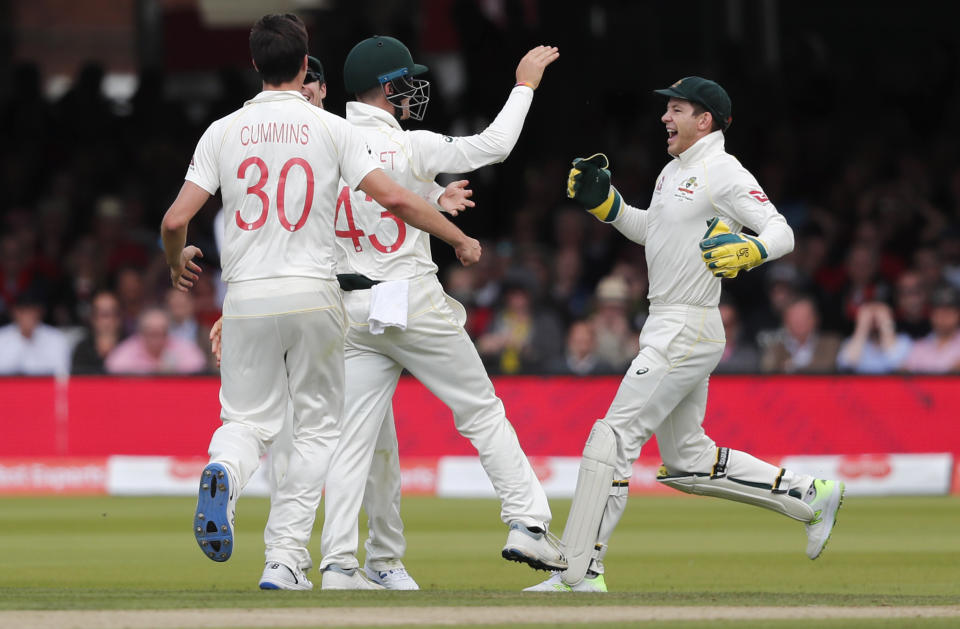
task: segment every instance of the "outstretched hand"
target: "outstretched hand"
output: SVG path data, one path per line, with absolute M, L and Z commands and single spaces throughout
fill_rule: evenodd
M 516 70 L 516 79 L 518 83 L 528 83 L 534 90 L 538 87 L 542 79 L 545 68 L 556 60 L 559 56 L 558 48 L 553 46 L 541 46 L 533 47 L 521 60 Z
M 475 207 L 475 203 L 469 199 L 474 191 L 465 187 L 470 184 L 468 180 L 460 180 L 448 184 L 438 199 L 438 203 L 444 211 L 452 216 L 456 216 L 461 212 L 470 207 Z

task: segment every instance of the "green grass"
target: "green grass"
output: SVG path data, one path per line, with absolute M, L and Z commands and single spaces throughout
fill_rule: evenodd
M 492 605 L 836 605 L 851 606 L 960 605 L 960 499 L 953 497 L 923 498 L 847 498 L 829 547 L 815 563 L 804 556 L 805 535 L 801 524 L 769 512 L 715 499 L 681 497 L 633 497 L 614 536 L 607 560 L 608 597 L 519 594 L 519 590 L 544 578 L 545 574 L 499 558 L 506 532 L 495 501 L 407 498 L 403 502 L 408 541 L 406 564 L 423 588 L 422 592 L 320 593 L 318 575 L 311 573 L 317 586 L 313 592 L 261 592 L 256 587 L 263 563 L 262 533 L 268 506 L 266 499 L 242 498 L 239 504 L 237 549 L 229 562 L 220 565 L 203 558 L 190 532 L 194 501 L 189 498 L 0 498 L 0 609 L 91 609 L 186 608 L 210 606 L 211 594 L 221 607 Z M 818 627 L 956 626 L 960 619 L 924 620 L 922 625 L 881 621 L 855 625 L 818 621 Z M 570 501 L 554 500 L 555 531 L 560 533 Z M 319 522 L 310 548 L 319 563 Z M 728 626 L 774 626 L 732 621 Z M 775 627 L 792 627 L 785 620 Z M 673 629 L 688 625 L 667 623 Z

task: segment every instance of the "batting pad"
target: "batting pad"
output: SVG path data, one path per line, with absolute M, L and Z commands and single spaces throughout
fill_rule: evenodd
M 604 420 L 597 420 L 593 427 L 584 448 L 575 492 L 562 540 L 569 568 L 561 574 L 563 582 L 569 585 L 575 585 L 583 580 L 590 564 L 607 500 L 613 486 L 617 449 L 617 439 L 612 429 Z
M 657 481 L 685 493 L 716 497 L 761 507 L 775 511 L 797 520 L 808 522 L 813 519 L 814 513 L 811 507 L 802 500 L 783 492 L 774 492 L 774 485 L 764 485 L 738 480 L 727 476 L 721 477 L 714 477 L 709 474 L 670 475 L 662 468 Z

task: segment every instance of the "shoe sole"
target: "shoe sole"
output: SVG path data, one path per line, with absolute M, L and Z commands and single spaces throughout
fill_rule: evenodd
M 262 590 L 266 590 L 273 591 L 277 590 L 298 591 L 308 591 L 312 588 L 296 587 L 287 587 L 271 582 L 264 581 L 259 583 L 259 588 Z
M 215 562 L 225 562 L 230 558 L 234 544 L 233 529 L 229 522 L 230 482 L 228 472 L 222 464 L 214 463 L 206 465 L 201 475 L 197 507 L 194 518 L 194 533 L 198 544 L 206 556 Z
M 818 553 L 809 559 L 814 560 L 823 554 L 832 535 L 833 530 L 837 524 L 839 511 L 842 506 L 845 493 L 845 483 L 839 482 L 840 495 L 838 503 L 833 515 L 833 522 L 825 540 Z
M 561 571 L 567 568 L 567 564 L 555 564 L 547 563 L 539 559 L 526 555 L 518 549 L 512 548 L 504 548 L 501 553 L 503 558 L 507 560 L 526 564 L 536 570 L 553 571 Z

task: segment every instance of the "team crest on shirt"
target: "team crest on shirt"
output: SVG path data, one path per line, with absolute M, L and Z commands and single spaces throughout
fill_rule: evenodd
M 692 176 L 687 179 L 678 187 L 673 197 L 684 200 L 692 200 L 695 192 L 699 185 L 696 176 Z

